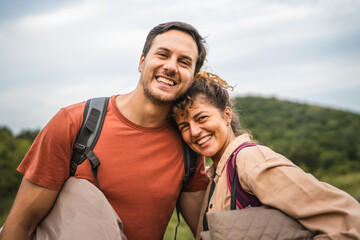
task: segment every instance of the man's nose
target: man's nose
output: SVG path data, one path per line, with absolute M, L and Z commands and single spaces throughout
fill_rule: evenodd
M 165 70 L 167 70 L 170 74 L 177 73 L 178 69 L 177 68 L 177 59 L 173 57 L 169 58 L 166 62 L 164 66 Z

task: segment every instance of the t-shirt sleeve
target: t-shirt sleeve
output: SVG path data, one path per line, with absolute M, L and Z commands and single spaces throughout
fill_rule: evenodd
M 186 184 L 185 183 L 184 191 L 187 192 L 192 192 L 204 190 L 206 189 L 208 184 L 209 180 L 206 174 L 205 167 L 205 157 L 198 155 L 197 158 L 194 172 L 189 178 Z
M 72 151 L 72 147 L 75 141 L 77 132 L 80 127 L 82 119 L 82 113 L 75 122 L 81 122 L 78 124 L 74 123 L 74 119 L 72 119 L 66 109 L 61 109 L 49 122 L 42 130 L 34 141 L 32 145 L 17 169 L 19 172 L 23 173 L 26 179 L 38 185 L 55 190 L 60 190 L 64 182 L 69 176 L 69 168 Z

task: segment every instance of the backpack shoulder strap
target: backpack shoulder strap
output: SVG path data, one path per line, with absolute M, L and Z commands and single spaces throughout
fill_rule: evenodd
M 174 239 L 176 240 L 177 232 L 178 227 L 180 223 L 180 196 L 186 183 L 189 178 L 194 172 L 197 158 L 197 154 L 182 140 L 183 151 L 184 157 L 184 166 L 185 174 L 183 179 L 182 180 L 182 187 L 176 203 L 176 210 L 178 223 L 175 229 L 175 237 Z
M 183 187 L 185 186 L 186 182 L 193 173 L 195 171 L 195 167 L 197 156 L 197 154 L 182 140 L 183 149 L 184 155 L 184 165 L 185 173 L 184 177 L 182 181 L 183 183 Z
M 239 181 L 236 164 L 236 157 L 240 150 L 246 147 L 255 146 L 256 146 L 256 144 L 247 142 L 242 144 L 232 153 L 232 154 L 229 158 L 227 165 L 227 180 L 229 189 L 231 193 L 231 205 L 230 209 L 235 211 L 237 205 L 240 209 L 257 206 L 261 206 L 262 205 L 260 201 L 256 198 L 256 196 L 250 194 L 243 189 Z
M 78 133 L 76 139 L 75 143 L 73 147 L 73 151 L 70 166 L 70 176 L 74 175 L 78 166 L 87 158 L 88 158 L 91 164 L 93 174 L 97 183 L 97 169 L 100 164 L 99 160 L 92 150 L 93 150 L 100 135 L 104 121 L 106 113 L 109 100 L 109 97 L 101 97 L 99 98 L 94 98 L 87 100 L 84 111 L 83 120 L 82 124 Z

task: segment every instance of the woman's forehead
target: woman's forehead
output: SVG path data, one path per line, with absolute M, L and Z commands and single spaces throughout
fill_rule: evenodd
M 196 114 L 196 112 L 200 111 L 204 108 L 206 108 L 212 106 L 210 102 L 204 97 L 198 97 L 195 99 L 190 104 L 190 102 L 186 105 L 184 109 L 180 109 L 176 118 L 188 118 L 190 113 L 190 115 Z

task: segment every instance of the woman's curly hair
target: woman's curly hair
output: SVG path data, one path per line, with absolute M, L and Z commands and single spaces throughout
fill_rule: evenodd
M 186 112 L 187 105 L 191 107 L 194 102 L 197 98 L 203 98 L 207 100 L 207 102 L 219 109 L 221 112 L 225 112 L 226 107 L 232 107 L 231 101 L 228 93 L 227 88 L 233 91 L 234 87 L 230 86 L 225 80 L 221 79 L 218 75 L 205 71 L 201 71 L 195 75 L 194 80 L 190 88 L 178 99 L 173 103 L 170 113 L 170 117 L 176 118 L 180 112 Z M 239 129 L 240 125 L 237 115 L 233 113 L 231 124 L 232 129 L 236 136 L 246 132 L 245 130 Z

